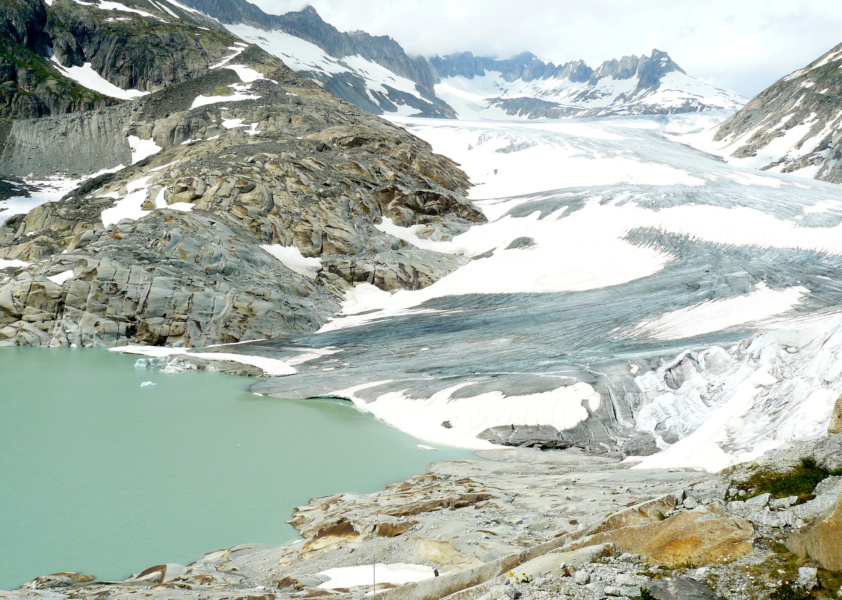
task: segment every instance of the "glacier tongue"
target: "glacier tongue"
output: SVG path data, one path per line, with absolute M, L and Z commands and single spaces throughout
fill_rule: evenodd
M 471 258 L 470 263 L 425 289 L 390 294 L 362 284 L 350 292 L 342 313 L 317 333 L 292 342 L 264 342 L 242 349 L 290 360 L 315 348 L 332 349 L 292 376 L 258 383 L 253 390 L 285 398 L 342 397 L 396 426 L 435 443 L 479 448 L 490 440 L 648 455 L 643 466 L 688 466 L 717 469 L 783 443 L 823 433 L 842 388 L 842 363 L 835 358 L 842 340 L 842 288 L 836 275 L 842 266 L 842 187 L 775 174 L 757 173 L 725 163 L 682 143 L 682 135 L 710 125 L 710 114 L 694 117 L 632 118 L 572 122 L 480 123 L 399 119 L 399 123 L 463 165 L 476 184 L 471 193 L 490 221 L 455 237 L 436 235 L 422 225 L 404 229 L 386 220 L 378 227 L 401 243 Z
M 794 440 L 820 437 L 826 433 L 835 401 L 842 393 L 842 318 L 838 315 L 811 320 L 796 320 L 786 328 L 773 330 L 737 344 L 727 351 L 717 346 L 698 353 L 684 352 L 673 361 L 635 379 L 645 401 L 637 417 L 637 429 L 654 435 L 663 451 L 644 460 L 637 466 L 643 468 L 694 467 L 714 471 L 754 458 L 766 451 Z M 670 445 L 660 435 L 659 430 L 668 422 L 681 439 Z

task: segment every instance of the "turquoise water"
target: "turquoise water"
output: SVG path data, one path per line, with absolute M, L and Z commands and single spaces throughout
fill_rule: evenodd
M 39 575 L 61 571 L 80 571 L 105 579 L 121 579 L 152 565 L 169 562 L 188 563 L 213 550 L 243 543 L 281 544 L 297 538 L 295 532 L 286 522 L 294 506 L 306 503 L 311 497 L 346 491 L 369 492 L 422 471 L 430 461 L 471 457 L 467 451 L 446 448 L 432 453 L 416 449 L 418 441 L 339 401 L 289 401 L 257 397 L 245 391 L 254 380 L 212 373 L 164 374 L 132 367 L 137 358 L 96 350 L 0 348 L 0 589 L 10 589 Z M 143 381 L 153 381 L 158 385 L 140 388 Z

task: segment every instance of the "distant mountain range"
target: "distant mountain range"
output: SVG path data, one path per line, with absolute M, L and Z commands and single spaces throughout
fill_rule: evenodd
M 739 95 L 698 80 L 686 74 L 665 52 L 654 50 L 650 56 L 629 56 L 603 63 L 594 70 L 580 60 L 559 65 L 541 60 L 529 52 L 505 60 L 476 56 L 468 52 L 430 58 L 410 57 L 396 41 L 386 36 L 373 36 L 361 31 L 341 32 L 323 20 L 312 7 L 282 15 L 269 15 L 245 0 L 184 0 L 187 4 L 222 22 L 233 33 L 281 58 L 288 66 L 315 80 L 335 95 L 375 114 L 459 118 L 554 118 L 646 114 L 667 114 L 742 107 L 746 100 Z

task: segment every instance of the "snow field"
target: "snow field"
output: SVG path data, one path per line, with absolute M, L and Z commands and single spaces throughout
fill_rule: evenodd
M 490 392 L 467 398 L 452 399 L 452 394 L 470 383 L 462 383 L 435 394 L 429 399 L 410 398 L 402 392 L 385 393 L 372 402 L 367 402 L 355 394 L 365 389 L 392 382 L 383 381 L 364 384 L 336 392 L 330 395 L 351 399 L 358 408 L 425 442 L 471 449 L 486 449 L 496 447 L 490 442 L 478 439 L 476 435 L 491 427 L 515 425 L 551 425 L 560 430 L 570 428 L 587 419 L 588 412 L 583 403 L 594 411 L 600 406 L 600 395 L 586 382 L 562 387 L 546 392 L 519 396 L 507 396 L 500 392 Z M 451 427 L 442 426 L 446 420 Z

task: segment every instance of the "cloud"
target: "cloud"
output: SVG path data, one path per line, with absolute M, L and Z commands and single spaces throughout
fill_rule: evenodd
M 654 48 L 666 51 L 690 74 L 751 96 L 791 71 L 807 64 L 842 41 L 842 4 L 836 0 L 708 0 L 702 3 L 672 0 L 574 0 L 400 0 L 310 0 L 323 18 L 341 30 L 363 30 L 376 35 L 391 35 L 411 54 L 432 55 L 468 50 L 477 54 L 507 57 L 527 49 L 544 59 L 559 62 L 582 59 L 594 67 L 602 61 L 630 54 L 648 54 Z M 308 3 L 295 0 L 251 0 L 267 12 L 278 14 L 303 8 Z

